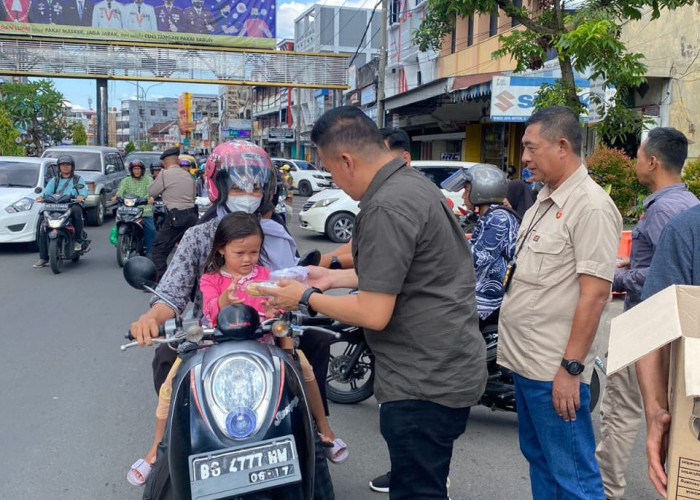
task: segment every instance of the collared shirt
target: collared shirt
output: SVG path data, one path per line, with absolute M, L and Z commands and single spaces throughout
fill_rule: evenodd
M 62 177 L 58 177 L 58 182 L 56 177 L 51 178 L 43 190 L 41 196 L 60 194 L 68 194 L 75 198 L 82 195 L 85 199 L 88 195 L 88 188 L 82 177 L 78 176 L 74 182 L 74 176 L 66 178 Z M 82 188 L 78 188 L 77 186 L 82 186 Z
M 131 175 L 123 179 L 118 187 L 116 195 L 119 196 L 123 196 L 124 194 L 138 196 L 144 198 L 149 198 L 148 189 L 153 180 L 150 176 L 143 176 L 137 181 Z M 153 209 L 151 204 L 142 206 L 144 217 L 153 217 Z
M 498 363 L 525 377 L 540 381 L 552 381 L 559 367 L 570 337 L 574 313 L 580 297 L 578 278 L 582 273 L 612 282 L 623 219 L 609 196 L 590 178 L 586 167 L 582 165 L 553 192 L 547 185 L 539 192 L 536 203 L 527 211 L 521 224 L 516 245 L 516 266 L 509 289 L 505 295 L 500 313 L 499 330 Z M 593 367 L 594 353 L 592 348 L 586 357 L 582 381 L 589 383 Z
M 474 292 L 474 276 L 472 260 L 466 239 L 444 197 L 436 186 L 416 170 L 406 167 L 402 159 L 397 158 L 382 167 L 372 180 L 360 203 L 361 209 L 356 219 L 353 235 L 353 254 L 360 290 L 396 295 L 396 301 L 391 318 L 383 331 L 365 330 L 367 342 L 375 355 L 375 395 L 379 402 L 406 400 L 428 401 L 454 408 L 466 407 L 477 403 L 485 388 L 486 376 L 485 343 L 479 331 Z
M 175 209 L 183 210 L 194 207 L 196 195 L 196 185 L 194 180 L 190 174 L 178 166 L 172 166 L 166 170 L 163 170 L 153 183 L 152 182 L 148 189 L 149 196 L 156 197 L 161 195 L 166 208 L 170 210 Z
M 700 204 L 673 218 L 666 226 L 660 236 L 643 289 L 642 300 L 649 297 L 671 285 L 691 285 L 700 286 Z
M 641 302 L 641 294 L 657 243 L 663 229 L 668 222 L 678 214 L 700 203 L 694 194 L 688 190 L 685 183 L 677 183 L 658 190 L 646 198 L 644 202 L 645 213 L 635 228 L 632 233 L 632 243 L 629 268 L 616 270 L 613 285 L 613 291 L 620 292 L 627 292 L 624 306 L 626 310 Z

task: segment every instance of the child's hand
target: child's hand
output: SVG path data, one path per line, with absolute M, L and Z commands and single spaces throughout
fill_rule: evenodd
M 239 286 L 238 281 L 234 281 L 227 287 L 226 291 L 227 297 L 227 301 L 229 305 L 234 304 L 240 304 L 244 302 L 244 299 L 238 298 L 236 294 Z
M 272 318 L 277 317 L 280 315 L 279 309 L 278 309 L 274 307 L 269 304 L 268 300 L 264 300 L 260 303 L 263 307 L 265 316 L 268 319 Z

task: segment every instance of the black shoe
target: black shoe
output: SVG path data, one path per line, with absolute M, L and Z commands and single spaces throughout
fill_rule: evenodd
M 388 472 L 385 474 L 377 477 L 369 481 L 369 487 L 372 491 L 384 493 L 389 493 L 390 489 L 389 487 L 390 483 L 390 478 L 391 472 Z

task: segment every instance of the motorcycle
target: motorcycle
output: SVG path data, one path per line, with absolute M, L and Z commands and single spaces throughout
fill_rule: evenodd
M 375 358 L 364 337 L 362 329 L 327 319 L 327 328 L 340 334 L 339 338 L 331 340 L 331 354 L 326 382 L 326 393 L 329 400 L 340 404 L 354 404 L 365 400 L 373 395 L 374 370 Z M 479 404 L 492 409 L 512 412 L 516 411 L 515 393 L 512 372 L 497 364 L 498 324 L 484 326 L 481 332 L 487 347 L 487 357 L 488 377 L 485 391 L 480 400 Z M 591 399 L 589 408 L 592 412 L 596 406 L 601 393 L 599 370 L 605 373 L 602 360 L 597 356 L 590 386 Z
M 159 488 L 153 498 L 202 499 L 309 500 L 313 498 L 315 463 L 319 458 L 319 450 L 314 437 L 314 423 L 305 397 L 303 377 L 293 354 L 254 340 L 271 331 L 275 336 L 300 335 L 309 327 L 297 326 L 290 328 L 292 313 L 286 313 L 282 320 L 269 320 L 258 326 L 256 311 L 246 305 L 237 304 L 222 309 L 218 315 L 216 328 L 203 328 L 197 319 L 184 320 L 179 314 L 160 329 L 163 338 L 153 339 L 155 343 L 166 343 L 176 347 L 182 362 L 172 385 L 172 398 L 163 442 L 145 489 Z M 124 276 L 132 287 L 153 293 L 177 311 L 176 307 L 154 290 L 155 266 L 146 257 L 134 257 L 124 265 Z M 137 344 L 133 342 L 122 346 L 122 351 Z M 326 460 L 321 449 L 321 460 Z
M 75 237 L 75 229 L 72 223 L 71 206 L 80 203 L 67 194 L 61 195 L 46 195 L 41 210 L 43 217 L 40 230 L 48 235 L 48 253 L 50 266 L 54 274 L 60 274 L 64 261 L 69 259 L 76 264 L 82 255 L 88 252 L 90 243 L 84 230 L 81 236 L 82 244 L 80 250 L 76 251 L 74 247 Z
M 162 227 L 167 219 L 167 210 L 161 197 L 160 196 L 154 199 L 153 205 L 153 209 L 154 225 L 157 233 Z
M 132 195 L 117 198 L 119 205 L 116 214 L 117 236 L 116 254 L 119 267 L 123 267 L 127 260 L 136 255 L 144 255 L 144 228 L 143 209 L 138 207 L 148 204 L 148 199 Z

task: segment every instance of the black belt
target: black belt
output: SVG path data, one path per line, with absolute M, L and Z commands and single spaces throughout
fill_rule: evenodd
M 190 207 L 192 208 L 182 209 L 167 209 L 170 211 L 177 211 L 183 213 L 197 213 L 198 211 L 197 207 Z

